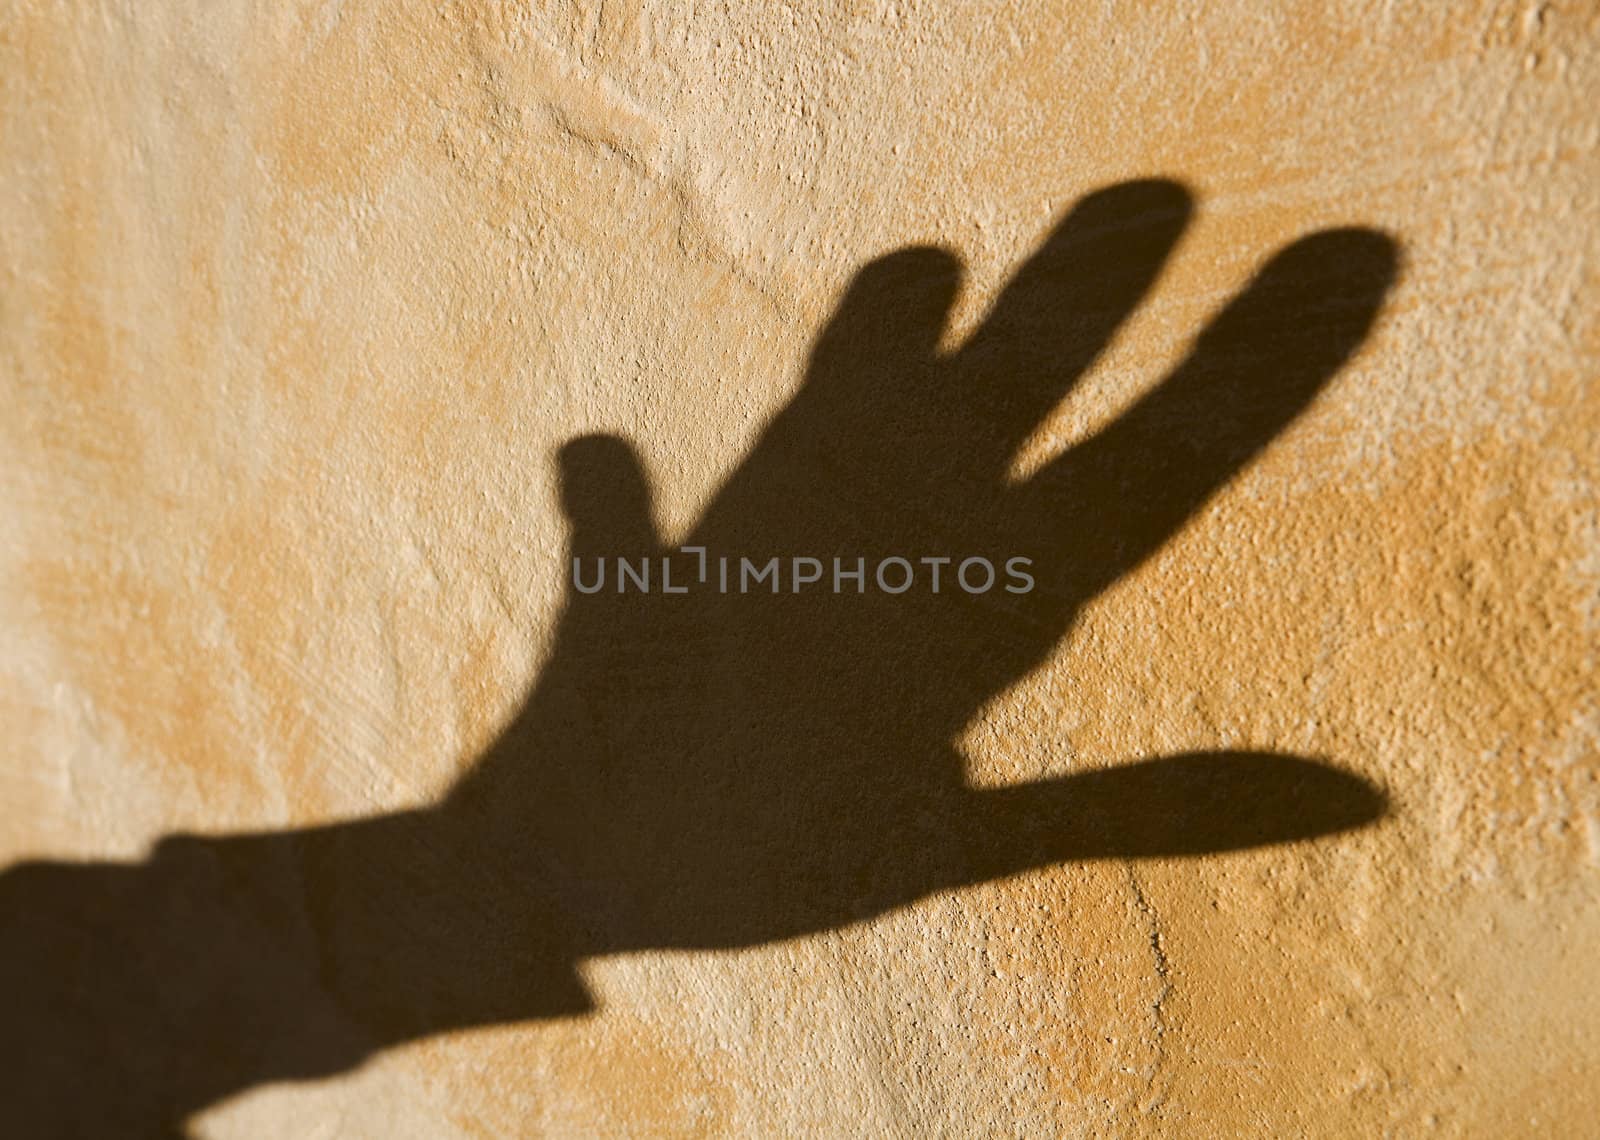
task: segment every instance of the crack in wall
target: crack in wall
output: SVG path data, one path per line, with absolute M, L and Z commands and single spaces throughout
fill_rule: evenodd
M 1147 897 L 1131 863 L 1126 865 L 1127 879 L 1133 902 L 1145 922 L 1153 967 L 1158 985 L 1150 1005 L 1151 1025 L 1151 1039 L 1155 1057 L 1144 1073 L 1147 1094 L 1140 1108 L 1147 1113 L 1158 1113 L 1164 1101 L 1165 1092 L 1157 1086 L 1166 1058 L 1164 1040 L 1168 1027 L 1164 1003 L 1172 992 L 1171 963 L 1165 950 L 1160 916 Z

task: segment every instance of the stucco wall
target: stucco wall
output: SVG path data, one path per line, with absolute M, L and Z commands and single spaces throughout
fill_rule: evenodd
M 1310 757 L 1383 789 L 1385 812 L 1151 859 L 1113 843 L 1037 869 L 983 862 L 954 873 L 886 815 L 882 857 L 928 873 L 914 888 L 772 930 L 644 938 L 575 956 L 576 996 L 526 1020 L 415 1036 L 299 1082 L 254 1083 L 194 1109 L 198 1135 L 511 1136 L 547 1134 L 1245 1136 L 1582 1135 L 1600 1112 L 1600 1005 L 1591 953 L 1600 940 L 1600 789 L 1597 246 L 1600 14 L 1582 4 L 970 4 L 712 5 L 6 4 L 0 7 L 0 738 L 0 862 L 123 862 L 140 875 L 163 836 L 289 832 L 434 805 L 491 750 L 558 652 L 568 552 L 559 455 L 574 436 L 620 435 L 636 450 L 666 543 L 735 517 L 719 534 L 780 541 L 787 507 L 810 536 L 884 550 L 883 519 L 924 519 L 940 535 L 990 523 L 991 510 L 943 483 L 967 436 L 885 403 L 898 339 L 955 280 L 939 255 L 857 307 L 841 367 L 863 390 L 804 406 L 816 342 L 861 266 L 903 247 L 942 247 L 961 265 L 949 323 L 919 330 L 953 354 L 1078 201 L 1141 178 L 1127 237 L 1067 257 L 1062 295 L 1092 311 L 1101 283 L 1128 315 L 1066 400 L 1042 402 L 994 485 L 1019 485 L 1123 414 L 1194 351 L 1200 330 L 1284 248 L 1327 230 L 1359 243 L 1305 247 L 1336 260 L 1396 252 L 1394 284 L 1373 268 L 1346 328 L 1317 282 L 1252 325 L 1263 392 L 1317 350 L 1316 330 L 1344 339 L 1296 404 L 1229 455 L 1229 477 L 1058 622 L 1009 627 L 973 602 L 939 660 L 876 653 L 896 636 L 868 623 L 849 647 L 773 628 L 730 667 L 714 640 L 657 682 L 605 689 L 619 653 L 635 666 L 682 632 L 606 649 L 549 717 L 615 729 L 618 707 L 647 710 L 629 741 L 695 740 L 680 775 L 643 777 L 678 810 L 679 789 L 739 777 L 716 743 L 815 740 L 897 773 L 912 761 L 867 713 L 908 686 L 953 697 L 973 632 L 1001 622 L 996 652 L 1029 642 L 948 731 L 979 789 L 1065 777 L 1164 755 L 1232 751 Z M 343 885 L 334 858 L 272 882 L 418 914 L 394 936 L 394 962 L 458 922 L 408 881 Z M 1045 374 L 1079 329 L 1033 313 L 983 377 L 998 393 L 968 405 L 974 449 L 1012 374 Z M 812 434 L 788 446 L 766 499 L 717 499 L 786 406 Z M 765 653 L 841 685 L 788 705 L 744 672 Z M 1044 546 L 1074 550 L 1142 508 L 1104 494 Z M 205 1055 L 229 1032 L 226 1011 L 202 1033 L 140 1031 L 139 1046 Z M 1237 393 L 1214 404 L 1223 436 L 1271 401 Z M 8 987 L 48 990 L 38 955 L 8 970 Z M 784 777 L 762 768 L 752 806 L 784 801 Z M 1180 414 L 1168 457 L 1181 481 L 1192 445 Z M 845 443 L 864 449 L 864 477 L 839 477 Z M 179 941 L 163 949 L 173 974 L 199 970 Z M 1174 217 L 1166 258 L 1139 245 Z M 603 523 L 631 508 L 597 490 Z M 713 688 L 679 691 L 700 661 Z

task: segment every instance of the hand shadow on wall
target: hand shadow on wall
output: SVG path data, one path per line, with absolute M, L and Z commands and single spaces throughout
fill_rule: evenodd
M 837 928 L 941 892 L 1065 861 L 1202 855 L 1333 834 L 1377 820 L 1385 800 L 1371 784 L 1317 761 L 1259 752 L 1186 753 L 990 791 L 968 787 L 954 741 L 987 701 L 1048 659 L 1087 602 L 1146 560 L 1305 408 L 1363 340 L 1395 275 L 1396 248 L 1385 236 L 1358 228 L 1317 233 L 1278 252 L 1205 329 L 1182 364 L 1106 428 L 1022 481 L 1007 476 L 1018 448 L 1089 367 L 1149 288 L 1189 220 L 1190 196 L 1171 182 L 1121 184 L 1082 200 L 1008 285 L 976 334 L 952 352 L 938 348 L 959 279 L 958 261 L 939 249 L 905 249 L 863 269 L 816 344 L 806 381 L 707 509 L 685 545 L 707 549 L 713 582 L 677 596 L 660 592 L 662 557 L 679 585 L 697 577 L 698 558 L 668 549 L 653 525 L 648 482 L 626 443 L 596 436 L 568 444 L 559 458 L 573 551 L 591 582 L 598 557 L 608 560 L 606 589 L 569 595 L 549 663 L 515 721 L 444 801 L 429 809 L 284 833 L 168 838 L 140 865 L 23 863 L 0 875 L 6 1133 L 29 1136 L 174 1134 L 195 1110 L 263 1082 L 334 1074 L 393 1043 L 459 1028 L 570 1014 L 591 1008 L 574 966 L 586 957 L 645 949 L 742 947 Z M 937 593 L 923 556 L 1031 558 L 1032 593 L 966 593 L 947 564 Z M 783 592 L 717 593 L 717 556 L 783 559 Z M 616 592 L 616 557 L 652 558 L 653 592 Z M 872 571 L 891 555 L 910 559 L 918 581 L 902 595 L 880 589 Z M 833 559 L 866 561 L 864 592 L 833 591 Z M 819 559 L 823 581 L 791 593 L 791 558 Z

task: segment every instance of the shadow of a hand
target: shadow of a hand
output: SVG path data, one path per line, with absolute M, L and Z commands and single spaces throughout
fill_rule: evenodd
M 1189 219 L 1189 196 L 1170 182 L 1123 184 L 1084 199 L 1013 279 L 975 335 L 950 353 L 938 349 L 958 283 L 958 262 L 936 249 L 898 252 L 863 269 L 817 342 L 806 382 L 711 503 L 683 546 L 705 554 L 675 551 L 655 532 L 647 477 L 625 443 L 597 436 L 569 444 L 560 457 L 575 560 L 613 571 L 600 592 L 571 591 L 550 661 L 520 715 L 443 804 L 429 810 L 281 835 L 167 841 L 149 866 L 214 861 L 230 888 L 177 887 L 264 899 L 234 925 L 292 930 L 316 960 L 248 1009 L 264 1020 L 328 988 L 372 1038 L 366 1045 L 296 1034 L 167 1098 L 185 1110 L 257 1080 L 340 1068 L 369 1047 L 451 1028 L 582 1010 L 588 1001 L 571 968 L 583 956 L 647 948 L 741 946 L 838 927 L 942 891 L 1065 860 L 1202 854 L 1334 833 L 1378 818 L 1384 798 L 1368 783 L 1312 760 L 1258 753 L 1198 753 L 1148 760 L 995 791 L 970 788 L 954 741 L 983 705 L 1052 654 L 1085 604 L 1153 553 L 1304 408 L 1365 337 L 1396 271 L 1393 243 L 1369 230 L 1323 232 L 1280 251 L 1199 336 L 1186 360 L 1108 427 L 1020 482 L 1007 475 L 1021 445 L 1096 359 L 1152 283 Z M 57 915 L 51 938 L 96 937 L 96 922 L 139 923 L 142 886 L 123 908 L 84 904 L 125 870 L 19 868 L 6 878 L 14 907 Z M 157 946 L 184 946 L 210 904 L 201 902 L 151 936 Z M 655 589 L 618 591 L 615 559 L 651 560 Z M 778 585 L 742 589 L 740 558 L 778 561 Z M 903 558 L 915 581 L 900 593 L 875 580 L 878 566 Z M 163 1014 L 138 1046 L 172 1049 L 178 1030 Z M 1023 557 L 1034 588 L 1008 593 L 1010 559 Z M 958 575 L 966 558 L 987 559 L 965 581 L 991 581 L 973 593 Z M 662 592 L 663 559 L 687 594 Z M 718 589 L 720 558 L 733 562 L 732 589 Z M 794 588 L 797 567 L 816 581 Z
M 1395 271 L 1392 243 L 1368 230 L 1324 232 L 1281 251 L 1202 333 L 1186 361 L 1109 427 L 1020 483 L 1006 475 L 1019 446 L 1100 352 L 1149 286 L 1188 220 L 1189 197 L 1175 184 L 1124 184 L 1083 201 L 1014 279 L 973 338 L 950 354 L 937 348 L 959 280 L 956 260 L 931 249 L 897 253 L 863 270 L 819 340 L 805 385 L 714 500 L 678 555 L 655 534 L 647 479 L 625 443 L 601 437 L 577 441 L 563 452 L 564 490 L 578 564 L 614 573 L 597 594 L 572 593 L 553 659 L 524 714 L 443 809 L 471 843 L 506 834 L 502 869 L 560 884 L 562 913 L 577 917 L 583 953 L 656 946 L 733 946 L 825 929 L 943 890 L 1065 859 L 1207 853 L 1329 833 L 1376 819 L 1383 798 L 1363 781 L 1309 760 L 1252 753 L 1188 754 L 986 793 L 967 788 L 952 741 L 981 705 L 1051 653 L 1083 604 L 1150 554 L 1303 408 L 1364 337 Z M 641 592 L 616 577 L 615 558 L 672 562 L 685 596 Z M 1024 555 L 1038 587 L 1008 594 L 999 567 Z M 778 575 L 751 586 L 739 559 L 778 558 Z M 971 594 L 957 577 L 964 557 L 984 557 L 995 572 L 973 566 Z M 895 557 L 886 586 L 875 581 L 877 566 Z

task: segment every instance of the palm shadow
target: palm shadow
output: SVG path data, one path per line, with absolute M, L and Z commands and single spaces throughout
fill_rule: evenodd
M 593 1007 L 574 967 L 585 958 L 644 949 L 741 947 L 834 929 L 949 890 L 1068 861 L 1202 855 L 1332 835 L 1379 819 L 1386 800 L 1369 782 L 1316 760 L 1262 753 L 1200 753 L 1154 758 L 999 791 L 969 788 L 955 740 L 988 700 L 1046 661 L 1088 601 L 1146 560 L 1302 411 L 1363 341 L 1396 274 L 1395 243 L 1369 229 L 1323 231 L 1279 251 L 1204 330 L 1186 359 L 1113 424 L 1020 483 L 1006 475 L 1019 446 L 1087 370 L 1154 282 L 1190 217 L 1190 195 L 1172 182 L 1124 183 L 1082 200 L 1008 285 L 977 333 L 955 351 L 938 349 L 959 280 L 959 262 L 938 249 L 902 250 L 863 269 L 817 341 L 804 385 L 676 549 L 656 533 L 648 478 L 626 443 L 602 436 L 569 443 L 559 457 L 574 560 L 588 581 L 603 563 L 613 575 L 595 594 L 570 589 L 549 663 L 514 721 L 445 800 L 429 809 L 281 833 L 166 838 L 142 864 L 21 863 L 0 876 L 0 967 L 8 1015 L 3 1032 L 7 1131 L 32 1136 L 174 1135 L 193 1112 L 260 1083 L 338 1073 L 386 1046 L 454 1029 L 578 1013 Z M 740 557 L 779 560 L 780 588 L 739 592 Z M 988 559 L 996 584 L 970 593 L 957 573 L 964 558 Z M 904 557 L 915 584 L 894 594 L 876 580 L 877 566 Z M 651 567 L 653 589 L 617 588 L 616 559 Z M 1034 588 L 1011 594 L 1002 567 L 1026 557 Z M 795 591 L 792 571 L 816 560 L 821 579 Z M 720 557 L 735 558 L 734 589 L 718 588 Z M 687 593 L 664 593 L 663 566 Z

